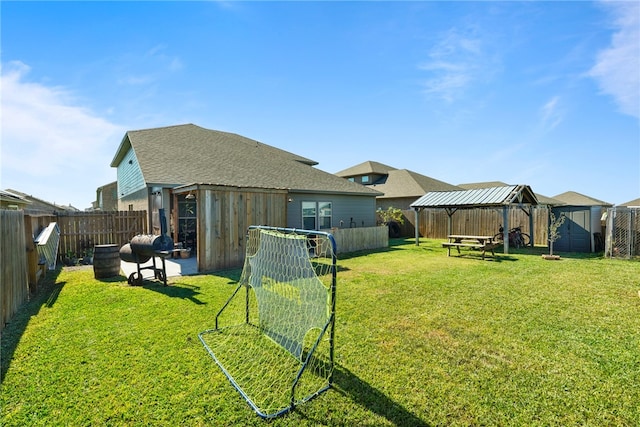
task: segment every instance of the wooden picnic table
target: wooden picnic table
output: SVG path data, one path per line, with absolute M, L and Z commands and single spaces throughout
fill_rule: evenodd
M 460 255 L 460 247 L 466 247 L 472 249 L 477 249 L 482 251 L 482 257 L 484 260 L 486 251 L 490 251 L 493 257 L 495 257 L 494 249 L 501 244 L 493 241 L 493 236 L 462 235 L 448 235 L 448 242 L 443 242 L 442 246 L 447 248 L 447 255 L 450 256 L 451 248 L 455 247 Z

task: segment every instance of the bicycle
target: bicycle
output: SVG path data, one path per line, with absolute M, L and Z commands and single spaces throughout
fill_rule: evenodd
M 531 241 L 530 236 L 522 231 L 520 226 L 513 228 L 509 230 L 509 245 L 516 248 L 525 247 L 529 246 Z M 504 228 L 500 224 L 499 233 L 495 234 L 493 238 L 497 241 L 503 241 L 504 237 Z

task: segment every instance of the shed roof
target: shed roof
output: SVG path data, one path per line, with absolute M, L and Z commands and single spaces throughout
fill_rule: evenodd
M 572 191 L 568 191 L 566 192 L 552 197 L 568 205 L 577 206 L 612 206 L 612 204 L 603 201 Z
M 427 207 L 436 208 L 467 208 L 480 207 L 503 206 L 511 204 L 526 204 L 537 205 L 538 203 L 534 193 L 528 185 L 513 185 L 511 186 L 505 186 L 466 190 L 437 192 L 429 192 L 410 205 L 414 208 L 423 208 Z
M 236 134 L 203 128 L 192 124 L 167 127 L 132 131 L 126 133 L 111 163 L 111 167 L 117 167 L 123 160 L 131 148 L 134 152 L 145 182 L 149 185 L 160 185 L 177 186 L 193 184 L 205 184 L 278 189 L 297 191 L 378 196 L 379 192 L 312 167 L 318 162 Z

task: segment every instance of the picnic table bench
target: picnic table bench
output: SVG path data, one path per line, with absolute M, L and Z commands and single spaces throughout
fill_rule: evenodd
M 465 247 L 482 251 L 482 258 L 485 259 L 485 254 L 488 250 L 495 257 L 494 249 L 501 244 L 493 241 L 493 236 L 484 236 L 462 235 L 448 235 L 449 242 L 442 242 L 442 246 L 447 248 L 447 255 L 450 256 L 451 248 L 455 247 L 460 255 L 460 247 Z

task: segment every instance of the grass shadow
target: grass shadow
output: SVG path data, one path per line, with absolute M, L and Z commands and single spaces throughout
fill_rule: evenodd
M 188 284 L 177 282 L 174 283 L 170 286 L 165 286 L 161 283 L 149 282 L 144 282 L 142 288 L 156 292 L 172 298 L 179 298 L 189 300 L 198 305 L 205 305 L 206 303 L 199 300 L 196 296 L 201 294 L 200 287 Z
M 430 425 L 368 383 L 360 378 L 345 367 L 336 365 L 334 373 L 334 390 L 348 397 L 358 404 L 386 419 L 394 425 L 402 425 L 416 427 L 426 427 Z
M 388 247 L 373 249 L 361 250 L 352 252 L 344 253 L 338 253 L 337 257 L 338 261 L 350 259 L 377 253 L 381 253 L 397 251 L 402 249 L 397 248 L 394 246 L 390 246 Z
M 1 333 L 0 348 L 0 384 L 2 384 L 8 371 L 18 344 L 28 325 L 31 318 L 37 315 L 43 307 L 50 308 L 54 306 L 66 282 L 58 282 L 57 279 L 63 267 L 59 265 L 55 270 L 47 271 L 45 275 L 38 284 L 37 292 L 31 295 L 29 301 L 22 305 L 11 319 L 6 323 L 4 328 Z
M 241 276 L 242 270 L 241 268 L 234 268 L 236 269 L 220 270 L 207 272 L 202 274 L 213 276 L 225 278 L 230 281 L 226 284 L 233 285 L 237 285 L 239 281 Z

